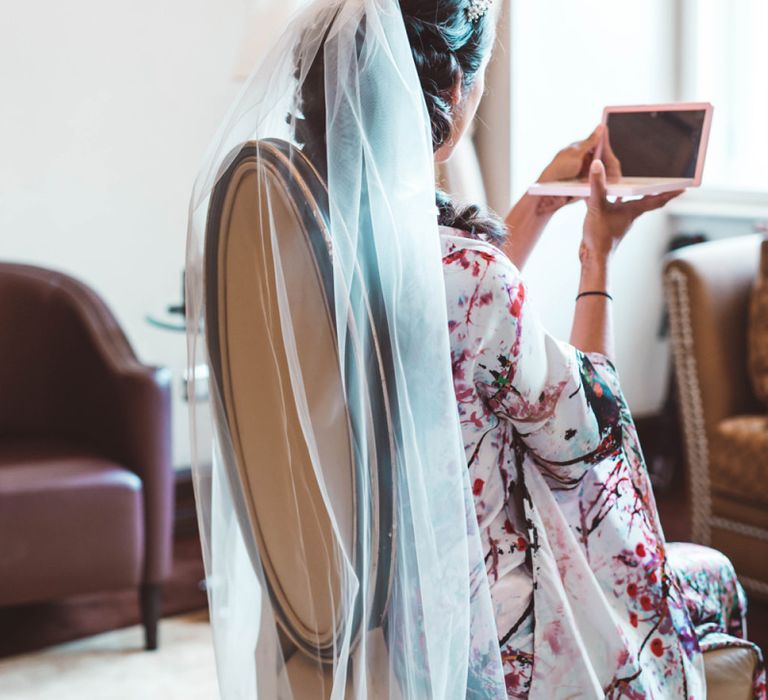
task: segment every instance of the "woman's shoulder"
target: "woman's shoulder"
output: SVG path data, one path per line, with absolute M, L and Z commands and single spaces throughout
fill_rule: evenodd
M 517 281 L 520 276 L 519 270 L 502 250 L 496 246 L 463 230 L 440 226 L 440 234 L 444 267 L 460 270 L 465 270 L 471 273 L 473 277 L 487 280 L 489 276 L 493 278 L 501 278 L 508 282 Z
M 460 333 L 484 333 L 486 328 L 497 325 L 500 319 L 505 318 L 510 314 L 516 319 L 520 318 L 524 301 L 527 295 L 524 283 L 517 268 L 500 248 L 461 231 L 443 228 L 441 235 L 443 250 L 443 265 L 446 295 L 451 329 L 464 328 Z M 466 330 L 471 326 L 475 331 Z

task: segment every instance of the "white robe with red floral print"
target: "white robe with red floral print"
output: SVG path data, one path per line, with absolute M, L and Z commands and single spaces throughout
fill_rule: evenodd
M 678 581 L 669 569 L 664 538 L 636 432 L 612 363 L 600 353 L 584 353 L 548 334 L 539 322 L 517 269 L 499 249 L 455 230 L 441 229 L 453 372 L 468 467 L 485 554 L 509 698 L 705 698 L 702 656 Z

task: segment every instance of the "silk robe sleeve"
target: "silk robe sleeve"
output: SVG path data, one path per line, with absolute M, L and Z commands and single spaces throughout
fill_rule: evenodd
M 547 477 L 563 484 L 578 480 L 586 466 L 597 461 L 614 449 L 621 436 L 619 417 L 621 399 L 614 365 L 600 353 L 583 353 L 571 345 L 555 338 L 546 331 L 528 300 L 526 287 L 517 269 L 505 255 L 490 245 L 455 251 L 471 269 L 477 281 L 473 294 L 462 300 L 468 329 L 474 336 L 467 346 L 472 357 L 454 358 L 454 362 L 473 361 L 475 388 L 484 399 L 489 410 L 514 425 L 520 437 Z

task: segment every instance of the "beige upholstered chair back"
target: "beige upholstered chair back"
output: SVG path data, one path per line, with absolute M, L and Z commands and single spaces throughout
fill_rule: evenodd
M 342 646 L 340 620 L 346 594 L 340 574 L 347 557 L 371 585 L 365 611 L 355 611 L 356 627 L 352 631 L 352 651 L 361 634 L 372 635 L 386 660 L 387 650 L 380 627 L 388 601 L 395 543 L 392 521 L 393 431 L 384 375 L 388 372 L 382 322 L 371 278 L 355 281 L 369 315 L 356 320 L 347 342 L 344 369 L 340 368 L 336 334 L 332 253 L 327 196 L 322 178 L 300 150 L 281 140 L 245 143 L 220 177 L 211 199 L 205 244 L 206 337 L 213 385 L 214 414 L 232 452 L 224 460 L 240 523 L 255 566 L 263 572 L 287 661 L 285 668 L 296 698 L 323 698 L 330 688 L 334 657 Z M 301 399 L 293 392 L 300 375 Z M 322 484 L 317 480 L 318 465 L 322 465 Z M 355 437 L 364 434 L 368 439 L 358 444 Z M 378 685 L 387 687 L 386 677 Z

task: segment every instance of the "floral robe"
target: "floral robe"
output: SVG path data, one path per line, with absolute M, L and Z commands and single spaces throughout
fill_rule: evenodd
M 706 698 L 701 650 L 710 646 L 750 644 L 727 633 L 743 636 L 744 596 L 728 560 L 711 549 L 665 543 L 635 427 L 620 388 L 615 366 L 601 353 L 584 353 L 546 333 L 535 315 L 517 269 L 497 248 L 457 231 L 443 228 L 441 234 L 454 381 L 470 478 L 483 545 L 509 698 Z M 718 623 L 698 628 L 697 610 L 719 610 Z M 755 677 L 755 698 L 764 698 L 764 675 Z M 699 574 L 685 575 L 685 561 L 697 561 Z

